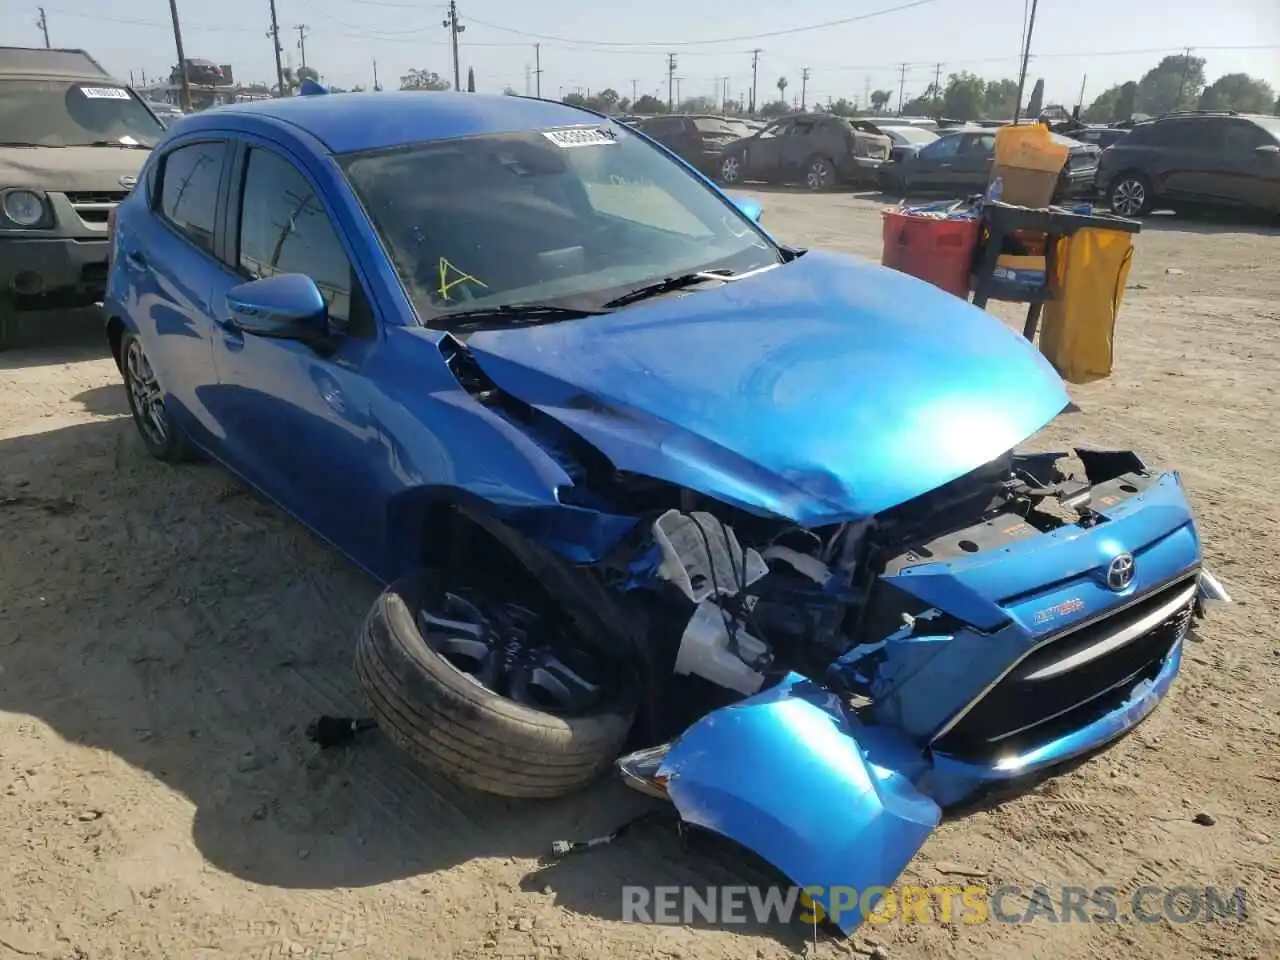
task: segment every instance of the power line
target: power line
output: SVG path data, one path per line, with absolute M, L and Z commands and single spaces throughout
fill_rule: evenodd
M 937 0 L 911 0 L 909 2 L 859 15 L 796 27 L 754 34 L 699 40 L 647 41 L 590 41 L 543 34 L 501 26 L 472 17 L 472 22 L 502 31 L 549 41 L 619 47 L 636 46 L 701 46 L 713 44 L 759 40 L 830 28 L 903 11 L 937 2 Z

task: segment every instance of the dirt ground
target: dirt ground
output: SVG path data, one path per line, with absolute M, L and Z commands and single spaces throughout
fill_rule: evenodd
M 668 826 L 644 827 L 611 846 L 540 868 L 552 840 L 598 835 L 643 809 L 646 801 L 611 782 L 562 802 L 538 805 L 466 795 L 416 769 L 381 741 L 318 756 L 302 732 L 316 714 L 361 712 L 351 669 L 352 640 L 376 585 L 216 466 L 168 467 L 148 460 L 127 416 L 124 395 L 90 318 L 48 320 L 31 345 L 0 356 L 0 960 L 11 958 L 563 958 L 689 958 L 757 960 L 796 956 L 980 957 L 1020 960 L 1258 958 L 1280 956 L 1280 640 L 1274 605 L 1280 582 L 1280 417 L 1280 234 L 1265 229 L 1157 219 L 1138 239 L 1111 379 L 1071 391 L 1080 409 L 1050 428 L 1054 439 L 1133 446 L 1182 472 L 1196 502 L 1209 561 L 1238 601 L 1200 631 L 1170 698 L 1139 730 L 1102 755 L 1018 797 L 943 824 L 908 870 L 902 883 L 1115 886 L 1123 898 L 1144 884 L 1247 890 L 1248 922 L 1126 924 L 868 923 L 849 942 L 811 941 L 805 929 L 623 924 L 620 886 L 737 883 L 744 867 L 720 851 L 684 850 Z M 763 191 L 766 225 L 790 242 L 879 256 L 878 205 L 864 198 Z

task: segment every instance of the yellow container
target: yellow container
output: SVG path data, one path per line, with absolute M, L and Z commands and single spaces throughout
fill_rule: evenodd
M 1115 326 L 1133 256 L 1132 235 L 1122 231 L 1086 228 L 1058 241 L 1055 274 L 1053 281 L 1054 299 L 1045 304 L 1039 340 L 1039 349 L 1066 381 L 1078 384 L 1109 377 L 1113 367 Z
M 1055 140 L 1047 127 L 1038 124 L 1015 124 L 999 128 L 996 135 L 994 159 L 996 165 L 1006 167 L 1058 174 L 1066 162 L 1068 154 L 1068 145 Z

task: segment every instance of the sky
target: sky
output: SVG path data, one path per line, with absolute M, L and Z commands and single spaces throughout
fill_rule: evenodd
M 799 95 L 807 66 L 806 100 L 865 99 L 868 90 L 903 88 L 906 101 L 923 92 L 940 66 L 942 76 L 965 69 L 990 78 L 1016 78 L 1027 0 L 811 0 L 803 5 L 763 4 L 744 15 L 745 4 L 731 0 L 650 0 L 643 4 L 611 0 L 459 0 L 461 77 L 473 67 L 479 91 L 536 93 L 535 43 L 540 44 L 541 94 L 551 97 L 612 87 L 624 96 L 648 93 L 667 99 L 667 54 L 675 53 L 680 96 L 742 96 L 750 89 L 752 50 L 759 48 L 759 103 L 776 98 L 778 77 L 787 77 L 787 100 Z M 1027 90 L 1037 78 L 1045 79 L 1045 103 L 1076 104 L 1083 84 L 1085 103 L 1112 84 L 1138 78 L 1164 55 L 1188 48 L 1206 59 L 1208 80 L 1233 71 L 1264 78 L 1280 93 L 1280 0 L 1219 0 L 1213 5 L 1185 0 L 1040 0 L 1035 22 Z M 331 84 L 372 86 L 374 61 L 383 87 L 393 89 L 410 68 L 431 70 L 450 80 L 453 71 L 446 3 L 435 0 L 275 0 L 286 62 L 300 65 L 299 25 L 304 26 L 306 62 Z M 168 0 L 52 0 L 44 6 L 52 46 L 85 48 L 120 79 L 163 76 L 176 61 Z M 269 0 L 177 1 L 186 55 L 233 65 L 237 80 L 274 82 Z M 0 0 L 0 45 L 43 45 L 35 0 Z

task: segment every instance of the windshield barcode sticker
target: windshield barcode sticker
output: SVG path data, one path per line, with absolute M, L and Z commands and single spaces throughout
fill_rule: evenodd
M 89 99 L 100 99 L 129 100 L 130 96 L 127 90 L 120 88 L 80 87 L 79 89 L 83 96 Z
M 616 143 L 615 135 L 610 131 L 599 128 L 574 128 L 543 131 L 543 135 L 553 143 L 562 148 L 613 144 Z

